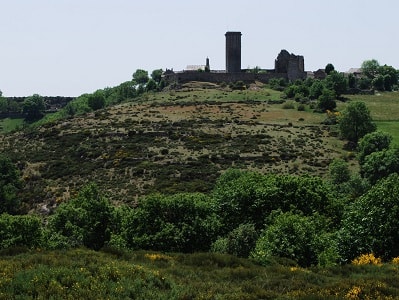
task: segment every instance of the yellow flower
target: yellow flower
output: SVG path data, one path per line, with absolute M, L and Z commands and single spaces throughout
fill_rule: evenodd
M 377 265 L 381 265 L 382 263 L 381 258 L 376 258 L 373 253 L 369 253 L 371 254 L 363 254 L 353 260 L 352 263 L 354 265 L 364 265 L 368 264 Z

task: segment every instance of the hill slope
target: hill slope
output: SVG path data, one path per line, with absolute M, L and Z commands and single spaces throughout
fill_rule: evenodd
M 343 142 L 330 135 L 330 127 L 319 125 L 325 115 L 293 109 L 283 109 L 284 105 L 274 100 L 280 96 L 258 88 L 242 92 L 193 88 L 177 91 L 145 95 L 145 102 L 126 103 L 93 113 L 48 124 L 35 129 L 0 136 L 1 150 L 20 165 L 26 185 L 22 197 L 33 201 L 27 207 L 40 205 L 45 211 L 68 199 L 78 191 L 82 185 L 90 181 L 95 181 L 109 194 L 109 198 L 116 202 L 134 202 L 138 196 L 154 192 L 171 193 L 182 191 L 193 191 L 208 192 L 221 172 L 232 167 L 258 170 L 265 173 L 269 172 L 322 175 L 326 173 L 329 162 L 335 157 L 344 155 L 342 149 Z

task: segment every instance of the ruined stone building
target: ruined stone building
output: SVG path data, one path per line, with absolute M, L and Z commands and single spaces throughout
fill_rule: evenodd
M 282 50 L 275 61 L 275 69 L 267 70 L 262 70 L 256 73 L 241 68 L 241 32 L 226 32 L 225 36 L 226 40 L 226 51 L 225 55 L 226 63 L 226 70 L 210 70 L 209 58 L 206 59 L 206 65 L 192 65 L 187 67 L 187 70 L 176 72 L 172 70 L 167 70 L 164 74 L 164 79 L 169 83 L 182 83 L 190 81 L 201 81 L 219 83 L 225 82 L 226 83 L 239 81 L 248 82 L 260 81 L 266 83 L 272 78 L 283 78 L 290 81 L 294 81 L 298 79 L 305 79 L 307 74 L 304 70 L 304 57 L 302 56 L 291 54 L 287 50 Z

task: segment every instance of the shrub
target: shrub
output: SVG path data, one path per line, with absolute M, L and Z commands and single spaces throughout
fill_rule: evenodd
M 219 214 L 222 218 L 223 226 L 227 233 L 238 227 L 241 223 L 253 223 L 258 231 L 263 228 L 265 219 L 273 210 L 280 209 L 285 212 L 294 209 L 300 211 L 306 215 L 312 215 L 315 211 L 333 218 L 339 218 L 341 208 L 336 206 L 329 188 L 320 178 L 307 176 L 300 177 L 289 175 L 263 175 L 259 173 L 230 170 L 220 176 L 216 184 L 213 192 L 213 196 L 219 209 Z
M 112 212 L 113 208 L 108 200 L 102 196 L 98 188 L 95 184 L 91 183 L 82 189 L 76 198 L 60 205 L 53 216 L 49 220 L 49 236 L 55 239 L 51 241 L 57 244 L 58 242 L 61 247 L 66 245 L 75 246 L 85 246 L 89 248 L 97 250 L 103 247 L 110 239 L 110 231 L 112 216 Z
M 41 221 L 38 217 L 32 216 L 12 216 L 8 214 L 2 214 L 0 217 L 0 249 L 4 249 L 8 248 L 13 247 L 23 246 L 31 248 L 36 247 L 41 245 L 42 231 Z
M 369 253 L 371 254 L 363 254 L 354 259 L 351 263 L 354 265 L 364 265 L 368 264 L 377 265 L 381 265 L 382 263 L 382 262 L 381 258 L 376 258 L 373 253 Z
M 139 202 L 138 207 L 133 210 L 127 211 L 122 221 L 121 230 L 128 247 L 135 249 L 145 249 L 159 251 L 188 252 L 209 250 L 211 244 L 219 233 L 220 227 L 219 218 L 216 213 L 215 207 L 210 198 L 203 194 L 195 193 L 184 193 L 167 196 L 158 194 L 146 197 Z
M 290 102 L 285 102 L 282 107 L 284 109 L 295 109 L 295 103 L 292 101 L 288 101 Z
M 360 141 L 358 145 L 358 158 L 361 165 L 364 163 L 366 157 L 372 153 L 384 150 L 389 149 L 390 145 L 392 141 L 392 137 L 390 134 L 379 131 L 366 134 Z
M 365 194 L 356 200 L 346 208 L 343 218 L 341 228 L 338 235 L 338 241 L 339 253 L 346 262 L 364 253 L 372 253 L 384 259 L 389 259 L 393 257 L 399 256 L 399 237 L 397 233 L 399 230 L 399 207 L 398 203 L 399 195 L 399 174 L 392 174 L 380 181 L 375 185 Z
M 257 242 L 252 257 L 258 262 L 262 264 L 267 264 L 274 257 L 282 257 L 294 260 L 301 266 L 308 266 L 318 264 L 318 252 L 315 241 L 318 234 L 325 231 L 325 224 L 319 222 L 318 217 L 308 217 L 288 212 L 277 215 L 267 227 Z
M 229 233 L 226 237 L 218 239 L 212 246 L 212 251 L 217 252 L 235 255 L 239 257 L 247 258 L 255 246 L 256 242 L 258 238 L 258 234 L 253 224 L 241 224 L 241 225 Z

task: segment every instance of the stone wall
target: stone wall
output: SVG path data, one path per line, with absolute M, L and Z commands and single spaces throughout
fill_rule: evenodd
M 176 82 L 181 83 L 185 83 L 191 81 L 198 81 L 218 83 L 227 83 L 241 81 L 247 83 L 251 82 L 258 81 L 266 83 L 272 78 L 283 78 L 288 80 L 287 73 L 274 73 L 276 72 L 259 73 L 257 74 L 244 72 L 238 73 L 228 73 L 196 72 L 179 72 L 167 74 L 164 78 L 168 84 Z

